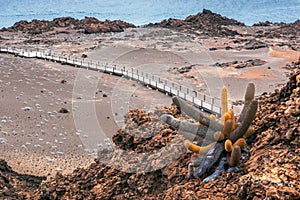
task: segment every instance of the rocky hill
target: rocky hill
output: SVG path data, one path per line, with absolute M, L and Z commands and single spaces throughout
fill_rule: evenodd
M 202 12 L 195 15 L 191 15 L 184 19 L 185 20 L 169 18 L 171 19 L 164 20 L 159 23 L 152 24 L 148 24 L 147 27 L 157 27 L 170 28 L 178 30 L 182 32 L 198 34 L 203 34 L 211 36 L 229 36 L 238 35 L 238 32 L 225 27 L 230 25 L 241 26 L 245 26 L 244 24 L 237 21 L 233 19 L 228 18 L 212 12 L 212 11 L 204 9 Z
M 12 27 L 0 29 L 3 31 L 12 31 L 10 32 L 20 31 L 31 34 L 39 34 L 50 31 L 54 30 L 56 28 L 66 28 L 71 29 L 82 30 L 88 34 L 93 33 L 118 32 L 122 32 L 126 28 L 130 28 L 135 27 L 134 25 L 120 20 L 109 21 L 111 20 L 100 21 L 93 17 L 86 17 L 80 20 L 69 17 L 62 17 L 60 18 L 56 18 L 51 21 L 41 20 L 32 20 L 31 22 L 25 21 L 20 21 L 15 23 Z

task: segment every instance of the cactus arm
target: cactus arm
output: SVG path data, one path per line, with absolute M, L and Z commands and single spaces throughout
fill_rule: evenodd
M 241 123 L 240 126 L 231 133 L 228 138 L 233 142 L 231 143 L 233 143 L 244 135 L 248 129 L 250 127 L 251 123 L 255 117 L 257 110 L 258 106 L 258 102 L 256 100 L 252 100 L 248 107 L 248 108 L 246 111 L 244 119 Z
M 222 130 L 222 133 L 226 139 L 228 137 L 232 129 L 232 119 L 231 121 L 230 119 L 226 121 Z
M 231 140 L 227 139 L 225 142 L 224 146 L 225 150 L 225 151 L 230 152 L 232 151 L 232 147 L 233 147 Z
M 200 154 L 204 154 L 208 152 L 212 147 L 213 146 L 215 145 L 215 142 L 212 143 L 206 146 L 199 146 L 195 144 L 188 140 L 185 140 L 184 142 L 184 146 L 189 150 L 195 153 Z
M 212 129 L 216 131 L 218 131 L 222 130 L 223 126 L 222 124 L 210 118 L 210 116 L 206 113 L 202 112 L 198 109 L 193 106 L 188 104 L 187 102 L 182 99 L 177 97 L 173 97 L 172 100 L 175 105 L 181 109 L 181 111 L 182 111 L 197 121 L 198 121 L 202 124 L 207 126 Z
M 234 111 L 231 107 L 231 109 L 229 109 L 228 113 L 230 114 L 232 122 L 232 132 L 236 127 L 236 120 L 234 115 Z
M 209 128 L 208 128 L 205 126 L 200 126 L 197 124 L 191 123 L 187 121 L 182 121 L 175 118 L 171 115 L 167 114 L 164 114 L 160 117 L 162 121 L 168 124 L 174 129 L 179 130 L 182 132 L 187 132 L 200 137 L 208 139 L 213 139 L 213 135 L 212 137 L 211 134 L 206 134 L 209 132 Z
M 244 135 L 245 138 L 248 138 L 252 136 L 255 132 L 254 128 L 250 126 Z
M 223 141 L 225 137 L 223 133 L 219 131 L 218 131 L 214 133 L 213 136 L 216 141 Z
M 251 102 L 254 98 L 255 94 L 255 85 L 253 83 L 249 83 L 247 87 L 245 95 L 245 99 L 244 106 L 241 112 L 240 116 L 238 120 L 238 122 L 242 122 L 244 120 L 247 110 L 247 109 Z
M 246 140 L 244 139 L 246 138 L 240 138 L 232 145 L 235 146 L 239 146 L 240 148 L 244 148 L 247 144 Z
M 238 165 L 240 160 L 241 154 L 241 148 L 237 145 L 235 146 L 233 146 L 233 148 L 231 152 L 231 154 L 228 160 L 228 162 L 231 167 L 236 166 Z
M 225 115 L 228 111 L 228 94 L 227 87 L 225 86 L 223 86 L 221 93 L 221 122 L 224 123 L 225 121 Z

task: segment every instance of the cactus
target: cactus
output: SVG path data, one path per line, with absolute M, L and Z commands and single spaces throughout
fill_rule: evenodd
M 225 121 L 225 113 L 229 112 L 228 111 L 228 92 L 226 86 L 223 86 L 221 94 L 221 122 L 224 123 Z
M 240 116 L 238 120 L 238 122 L 242 122 L 243 121 L 247 111 L 247 109 L 251 102 L 254 98 L 255 92 L 255 85 L 253 83 L 249 83 L 247 87 L 244 99 L 245 99 L 244 106 L 241 112 Z
M 176 105 L 181 108 L 182 111 L 200 123 L 200 124 L 191 123 L 186 121 L 180 121 L 169 115 L 162 115 L 161 119 L 169 124 L 174 128 L 192 133 L 215 141 L 210 144 L 202 147 L 195 144 L 188 140 L 184 142 L 185 147 L 194 152 L 201 155 L 192 160 L 192 165 L 189 165 L 189 173 L 194 175 L 194 177 L 199 177 L 203 175 L 218 161 L 223 167 L 218 167 L 216 171 L 210 176 L 203 180 L 205 182 L 216 179 L 224 169 L 224 163 L 228 154 L 227 161 L 229 165 L 229 171 L 235 170 L 240 161 L 241 153 L 242 149 L 247 145 L 245 138 L 252 136 L 254 133 L 254 128 L 250 126 L 256 114 L 258 108 L 258 104 L 257 100 L 254 100 L 255 88 L 253 83 L 249 83 L 245 95 L 245 103 L 240 116 L 238 119 L 234 116 L 234 109 L 228 109 L 228 94 L 227 89 L 224 85 L 221 95 L 221 104 L 222 110 L 221 123 L 219 123 L 214 115 L 209 115 L 198 110 L 197 108 L 193 107 L 180 98 L 174 97 L 172 102 Z M 206 134 L 211 131 L 215 132 L 212 134 Z
M 245 138 L 248 138 L 253 135 L 255 131 L 253 127 L 250 126 L 244 135 Z
M 240 138 L 232 145 L 235 146 L 239 146 L 240 148 L 244 148 L 246 145 L 247 144 L 245 138 Z
M 250 126 L 252 121 L 255 117 L 255 115 L 257 111 L 258 106 L 258 102 L 256 100 L 252 100 L 248 107 L 246 112 L 245 115 L 244 119 L 241 123 L 241 125 L 237 128 L 231 133 L 230 132 L 229 138 L 233 143 L 239 138 L 243 137 L 243 136 L 246 132 Z
M 219 131 L 215 132 L 213 136 L 216 141 L 223 141 L 225 137 L 223 133 Z
M 231 140 L 227 139 L 225 142 L 224 147 L 227 152 L 231 152 L 232 150 L 233 145 L 232 144 Z
M 232 129 L 232 120 L 230 119 L 226 121 L 222 130 L 222 132 L 225 138 L 227 138 L 229 135 Z
M 214 140 L 213 137 L 213 135 L 207 133 L 213 131 L 208 128 L 208 127 L 201 125 L 193 123 L 186 121 L 182 121 L 175 118 L 171 115 L 167 114 L 164 114 L 160 117 L 162 121 L 168 124 L 174 129 L 179 130 L 181 134 L 182 133 L 187 132 L 200 137 L 205 138 L 208 140 Z
M 229 159 L 228 157 L 228 162 L 231 167 L 236 166 L 238 165 L 240 160 L 241 154 L 241 148 L 237 145 L 235 146 L 233 146 L 233 148 L 231 152 Z
M 231 119 L 231 115 L 227 112 L 228 113 L 225 113 L 223 117 L 224 119 L 224 123 L 223 123 L 224 125 L 226 121 L 230 119 Z
M 189 150 L 195 153 L 200 154 L 204 154 L 208 152 L 212 147 L 213 146 L 215 145 L 215 142 L 212 143 L 208 145 L 204 146 L 199 146 L 195 144 L 188 140 L 185 140 L 184 142 L 184 146 Z
M 232 122 L 232 131 L 235 130 L 236 126 L 236 120 L 234 115 L 234 111 L 231 107 L 231 109 L 229 109 L 228 113 L 230 114 Z
M 215 115 L 211 114 L 210 117 L 212 120 L 217 121 L 217 119 Z
M 296 76 L 296 85 L 299 86 L 300 86 L 300 74 Z M 300 61 L 300 56 L 299 58 L 299 63 Z
M 218 122 L 211 119 L 207 113 L 202 112 L 198 109 L 192 106 L 186 102 L 184 100 L 177 97 L 173 97 L 172 100 L 175 105 L 180 108 L 180 110 L 186 113 L 186 114 L 202 124 L 207 126 L 212 129 L 216 131 L 218 131 L 222 130 L 223 126 L 223 125 Z
M 239 146 L 240 148 L 244 148 L 246 145 L 247 144 L 245 139 L 243 138 L 239 138 L 233 145 L 230 139 L 227 139 L 224 144 L 224 147 L 227 152 L 231 152 L 234 146 Z

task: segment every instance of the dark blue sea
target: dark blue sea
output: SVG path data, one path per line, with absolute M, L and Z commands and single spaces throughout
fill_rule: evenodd
M 29 21 L 33 19 L 38 19 L 51 20 L 58 17 L 68 16 L 81 19 L 87 16 L 97 17 L 100 20 L 110 19 L 111 20 L 120 19 L 138 25 L 142 25 L 151 22 L 158 22 L 164 19 L 171 18 L 178 18 L 183 19 L 189 15 L 201 12 L 204 8 L 245 23 L 247 25 L 263 21 L 280 22 L 293 22 L 300 18 L 300 0 L 90 0 L 86 1 L 82 0 L 0 0 L 0 28 L 12 26 L 16 21 L 25 20 Z

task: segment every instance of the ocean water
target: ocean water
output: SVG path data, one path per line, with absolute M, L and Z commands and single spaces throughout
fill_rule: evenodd
M 68 16 L 81 19 L 87 16 L 97 17 L 100 20 L 110 19 L 111 20 L 120 19 L 137 25 L 141 25 L 153 22 L 158 22 L 164 19 L 171 18 L 178 18 L 183 19 L 189 15 L 201 12 L 204 8 L 231 18 L 236 19 L 248 25 L 262 21 L 281 22 L 292 22 L 300 18 L 300 0 L 210 0 L 90 0 L 86 1 L 82 0 L 0 0 L 0 28 L 12 26 L 16 21 L 25 20 L 29 21 L 33 19 L 38 19 L 51 20 L 58 17 Z

